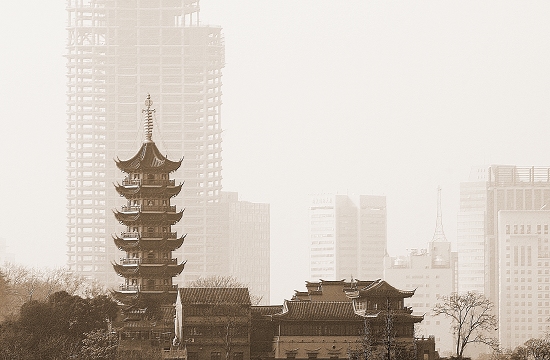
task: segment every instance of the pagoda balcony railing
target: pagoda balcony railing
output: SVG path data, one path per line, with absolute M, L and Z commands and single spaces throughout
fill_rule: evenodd
M 159 211 L 176 212 L 176 206 L 172 205 L 133 205 L 127 206 L 129 205 L 126 205 L 122 206 L 122 212 L 130 212 L 151 211 Z
M 174 239 L 177 237 L 177 233 L 175 232 L 144 232 L 140 234 L 142 238 L 162 238 L 166 236 L 169 239 Z
M 178 285 L 125 285 L 123 284 L 119 286 L 119 290 L 122 291 L 177 291 Z
M 121 237 L 125 239 L 128 238 L 133 238 L 131 239 L 140 238 L 162 238 L 166 236 L 167 239 L 176 239 L 177 237 L 177 232 L 144 232 L 140 234 L 139 232 L 121 232 Z
M 175 180 L 165 179 L 131 179 L 125 178 L 122 183 L 123 185 L 127 186 L 138 185 L 136 186 L 143 185 L 158 185 L 175 186 Z
M 133 258 L 129 259 L 125 258 L 121 258 L 120 260 L 120 264 L 125 265 L 129 265 L 150 264 L 170 264 L 177 265 L 177 258 L 171 259 L 160 259 L 138 258 Z
M 124 238 L 139 238 L 140 236 L 141 235 L 137 232 L 121 232 L 121 237 Z

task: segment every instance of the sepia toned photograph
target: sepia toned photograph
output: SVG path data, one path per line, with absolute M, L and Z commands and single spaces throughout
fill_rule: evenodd
M 539 0 L 516 1 L 232 0 L 30 0 L 3 4 L 4 18 L 0 25 L 0 96 L 4 100 L 0 166 L 0 360 L 128 359 L 231 360 L 544 360 L 550 358 L 550 20 L 550 2 Z

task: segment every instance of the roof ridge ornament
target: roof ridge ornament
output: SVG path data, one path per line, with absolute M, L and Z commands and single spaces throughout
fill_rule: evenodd
M 151 109 L 153 102 L 150 97 L 150 95 L 148 92 L 145 102 L 146 109 L 142 109 L 142 112 L 145 113 L 144 125 L 145 139 L 144 143 L 152 143 L 153 121 L 153 114 L 155 111 L 155 109 Z

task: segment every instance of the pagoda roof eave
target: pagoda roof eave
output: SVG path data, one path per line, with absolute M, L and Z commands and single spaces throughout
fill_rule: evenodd
M 183 209 L 179 212 L 175 213 L 165 212 L 137 212 L 125 213 L 115 210 L 114 213 L 115 218 L 121 223 L 125 225 L 148 224 L 155 222 L 169 223 L 169 224 L 173 225 L 180 221 L 183 215 Z
M 144 142 L 135 156 L 127 160 L 114 159 L 118 168 L 122 171 L 128 173 L 139 171 L 148 172 L 172 172 L 177 170 L 181 165 L 183 159 L 176 161 L 171 161 L 160 152 L 154 142 Z
M 139 185 L 128 186 L 126 185 L 114 184 L 116 191 L 122 196 L 127 197 L 138 196 L 143 194 L 148 195 L 167 195 L 171 197 L 177 196 L 181 191 L 183 184 L 182 182 L 181 184 L 172 186 L 170 185 L 164 185 L 156 187 L 152 187 Z
M 186 234 L 176 239 L 170 239 L 164 238 L 160 240 L 144 240 L 140 238 L 136 240 L 128 240 L 121 238 L 117 236 L 113 236 L 114 243 L 121 251 L 140 250 L 152 250 L 156 249 L 173 251 L 181 247 L 185 239 Z
M 156 265 L 150 264 L 146 265 L 140 264 L 133 266 L 126 266 L 115 263 L 112 264 L 115 271 L 118 275 L 123 277 L 134 276 L 140 276 L 145 277 L 149 276 L 153 277 L 158 276 L 169 276 L 173 277 L 179 275 L 183 271 L 186 261 L 176 265 L 166 264 L 162 264 Z

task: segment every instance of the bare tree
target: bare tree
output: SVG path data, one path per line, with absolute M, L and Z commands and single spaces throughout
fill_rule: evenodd
M 498 349 L 498 340 L 489 335 L 497 325 L 496 317 L 493 313 L 494 306 L 492 302 L 484 297 L 483 295 L 475 292 L 468 292 L 464 294 L 459 294 L 455 293 L 441 298 L 442 302 L 435 305 L 433 311 L 434 315 L 442 315 L 452 319 L 452 329 L 455 336 L 456 351 L 456 355 L 460 360 L 468 344 L 475 343 L 480 343 L 488 345 L 494 349 Z
M 375 340 L 369 321 L 365 318 L 363 323 L 363 327 L 360 342 L 360 348 L 352 348 L 348 349 L 348 359 L 353 360 L 369 360 L 373 359 L 374 355 L 376 349 Z
M 4 298 L 0 303 L 0 319 L 16 313 L 24 303 L 33 300 L 47 300 L 51 294 L 60 291 L 65 291 L 70 295 L 76 295 L 89 298 L 107 294 L 106 289 L 101 286 L 97 281 L 91 281 L 81 276 L 75 274 L 65 268 L 43 269 L 30 268 L 20 265 L 7 263 L 0 269 L 2 273 L 5 284 Z
M 189 283 L 187 287 L 198 288 L 202 287 L 207 288 L 248 288 L 248 285 L 243 283 L 239 281 L 233 276 L 229 276 L 213 275 L 214 276 L 201 277 Z M 263 298 L 264 297 L 258 295 L 250 294 L 251 305 L 259 305 Z

